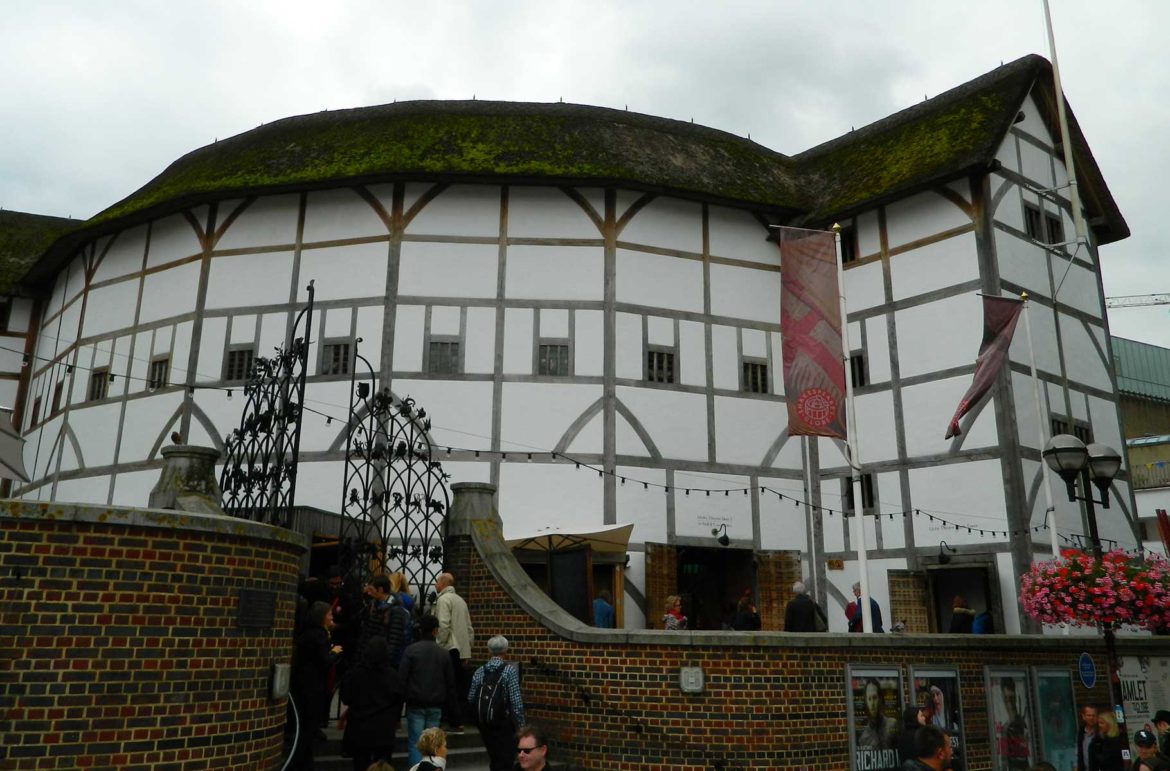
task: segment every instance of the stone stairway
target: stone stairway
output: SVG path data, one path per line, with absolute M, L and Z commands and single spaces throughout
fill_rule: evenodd
M 448 770 L 453 771 L 488 771 L 489 765 L 488 756 L 476 728 L 467 725 L 464 734 L 456 735 L 448 734 Z M 342 754 L 341 739 L 342 733 L 331 725 L 324 730 L 328 741 L 317 744 L 314 768 L 318 771 L 351 771 L 353 762 Z M 403 720 L 396 735 L 393 762 L 396 771 L 404 771 L 408 770 L 405 725 Z

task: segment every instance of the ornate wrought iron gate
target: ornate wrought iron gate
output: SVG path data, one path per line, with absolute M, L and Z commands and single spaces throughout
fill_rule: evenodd
M 340 540 L 340 563 L 347 576 L 364 582 L 372 573 L 401 571 L 424 597 L 440 571 L 443 559 L 442 530 L 449 501 L 448 476 L 433 456 L 429 433 L 432 422 L 408 395 L 404 400 L 393 396 L 388 388 L 376 389 L 377 379 L 370 362 L 358 354 L 355 344 L 345 461 L 345 473 Z M 357 363 L 363 363 L 367 372 L 359 381 Z
M 225 440 L 225 462 L 220 479 L 224 511 L 231 515 L 288 528 L 292 526 L 307 366 L 307 356 L 312 319 L 314 288 L 310 281 L 307 305 L 296 316 L 285 346 L 278 347 L 273 357 L 256 357 L 244 390 L 246 400 L 240 424 Z

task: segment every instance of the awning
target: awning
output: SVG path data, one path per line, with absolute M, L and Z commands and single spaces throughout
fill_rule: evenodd
M 631 523 L 608 526 L 585 532 L 575 532 L 559 527 L 550 527 L 516 537 L 506 539 L 505 544 L 513 549 L 520 549 L 546 551 L 559 551 L 590 546 L 594 552 L 625 553 L 628 548 L 629 539 L 634 525 Z

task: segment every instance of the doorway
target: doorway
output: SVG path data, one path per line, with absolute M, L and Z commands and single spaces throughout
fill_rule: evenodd
M 1002 622 L 997 611 L 999 603 L 992 591 L 992 587 L 987 567 L 979 566 L 960 566 L 956 567 L 937 567 L 929 570 L 933 602 L 934 617 L 937 621 L 937 631 L 946 632 L 950 630 L 954 597 L 962 596 L 968 606 L 978 614 L 987 611 L 992 619 L 992 632 L 1002 631 Z
M 735 614 L 737 600 L 747 589 L 754 593 L 756 576 L 755 561 L 751 549 L 679 547 L 677 566 L 677 587 L 683 602 L 683 613 L 687 616 L 689 629 L 706 630 L 728 629 Z

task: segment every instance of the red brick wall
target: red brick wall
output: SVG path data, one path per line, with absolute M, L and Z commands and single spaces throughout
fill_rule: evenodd
M 289 662 L 297 565 L 302 548 L 287 537 L 262 538 L 264 527 L 243 523 L 218 526 L 237 534 L 186 528 L 202 518 L 177 515 L 96 516 L 85 522 L 26 515 L 18 519 L 0 515 L 0 768 L 71 769 L 83 768 L 276 769 L 281 755 L 285 702 L 268 699 L 270 663 Z M 239 629 L 235 624 L 239 587 L 278 592 L 274 628 L 258 631 Z M 153 518 L 161 526 L 145 526 Z
M 732 645 L 703 640 L 728 637 L 713 633 L 686 634 L 645 632 L 610 635 L 600 631 L 575 633 L 577 641 L 560 636 L 531 616 L 495 578 L 467 535 L 449 540 L 448 559 L 465 567 L 458 584 L 471 609 L 476 638 L 473 657 L 486 658 L 485 641 L 494 634 L 505 634 L 510 641 L 509 656 L 523 665 L 523 694 L 528 718 L 550 730 L 556 759 L 592 769 L 708 769 L 713 768 L 848 769 L 845 665 L 899 666 L 907 690 L 910 666 L 957 667 L 960 673 L 969 770 L 990 769 L 991 760 L 984 689 L 984 665 L 1063 666 L 1074 672 L 1079 650 L 1092 650 L 1100 667 L 1104 660 L 1098 640 L 1025 637 L 954 638 L 881 635 L 816 635 L 821 642 L 797 642 L 797 636 L 741 634 Z M 676 685 L 679 666 L 700 666 L 705 670 L 706 692 L 684 696 Z M 1107 701 L 1103 677 L 1091 694 L 1077 687 L 1077 700 Z

